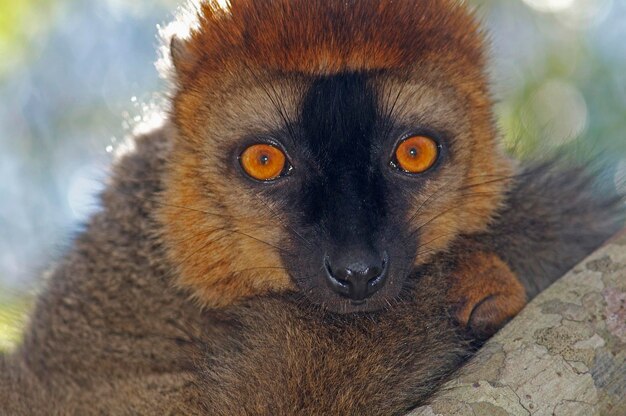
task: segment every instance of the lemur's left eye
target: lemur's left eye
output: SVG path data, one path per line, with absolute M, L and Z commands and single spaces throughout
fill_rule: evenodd
M 439 146 L 437 142 L 431 138 L 426 136 L 416 135 L 407 138 L 400 142 L 396 148 L 392 165 L 397 168 L 407 173 L 417 174 L 425 172 L 434 166 L 439 156 Z
M 239 158 L 240 163 L 245 173 L 256 180 L 265 181 L 271 181 L 276 179 L 286 172 L 287 162 L 285 153 L 277 147 L 270 144 L 255 144 L 245 149 Z

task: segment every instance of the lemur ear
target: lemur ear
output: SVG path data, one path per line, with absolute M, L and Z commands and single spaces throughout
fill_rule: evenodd
M 193 56 L 186 41 L 174 35 L 171 37 L 170 44 L 170 55 L 172 63 L 178 74 L 181 75 L 185 69 L 193 65 Z

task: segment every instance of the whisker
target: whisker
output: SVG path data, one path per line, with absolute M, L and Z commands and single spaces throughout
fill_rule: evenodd
M 301 239 L 309 248 L 313 247 L 311 243 L 299 233 L 296 229 L 289 225 L 284 223 L 283 219 L 279 215 L 275 210 L 273 210 L 269 204 L 257 195 L 255 193 L 255 196 L 272 214 L 279 222 L 284 229 L 292 233 Z
M 212 212 L 193 207 L 183 206 L 178 205 L 159 201 L 156 199 L 146 197 L 142 197 L 133 193 L 121 190 L 119 191 L 123 193 L 140 201 L 153 203 L 162 206 L 195 212 L 201 213 L 210 216 L 225 218 L 239 219 L 249 221 L 251 221 L 253 217 L 240 217 L 234 216 L 230 214 L 224 213 L 220 213 Z M 258 224 L 262 224 L 259 221 Z
M 174 241 L 175 244 L 182 244 L 190 240 L 209 235 L 215 232 L 220 231 L 231 231 L 230 227 L 224 227 L 222 228 L 211 228 L 207 230 L 203 230 L 202 232 L 195 233 L 190 236 L 189 237 Z M 219 241 L 224 238 L 228 234 L 221 234 L 218 238 L 211 241 L 215 243 Z
M 274 266 L 260 266 L 258 267 L 254 267 L 233 271 L 229 271 L 230 274 L 239 274 L 255 270 L 288 270 L 288 269 L 284 267 Z
M 290 251 L 285 249 L 266 241 L 248 234 L 242 232 L 237 230 L 232 231 L 236 233 L 247 237 L 256 241 L 274 248 L 279 251 L 286 253 L 290 253 Z
M 292 279 L 297 282 L 303 282 L 308 280 L 316 275 L 320 272 L 322 271 L 324 266 L 321 266 L 314 272 L 309 275 L 300 277 L 293 277 L 292 275 Z
M 261 243 L 269 246 L 281 252 L 285 253 L 290 254 L 290 251 L 254 236 L 248 234 L 238 230 L 225 228 L 217 228 L 212 231 L 226 231 L 247 237 Z M 205 249 L 219 240 L 209 239 L 207 242 L 191 253 L 183 259 L 181 263 L 185 263 L 192 257 L 199 252 Z M 225 238 L 226 235 L 223 235 L 218 238 Z
M 520 178 L 534 174 L 531 170 L 528 172 L 516 173 L 516 174 L 504 176 L 494 175 L 479 175 L 465 179 L 470 180 L 481 177 L 494 177 L 497 178 L 487 181 L 472 184 L 459 188 L 460 190 L 467 189 L 488 184 L 515 179 Z
M 454 178 L 452 178 L 439 187 L 433 192 L 431 194 L 427 199 L 423 201 L 417 209 L 414 215 L 409 219 L 408 223 L 412 223 L 412 222 L 415 218 L 421 211 L 426 205 L 429 201 L 433 201 L 431 203 L 438 199 L 441 195 L 445 195 L 446 193 L 450 191 L 451 190 L 447 190 L 442 194 L 439 193 L 446 188 L 452 180 Z M 432 199 L 436 194 L 438 196 L 433 200 Z
M 213 244 L 213 240 L 209 240 L 204 244 L 202 245 L 198 248 L 187 255 L 183 259 L 180 263 L 180 264 L 184 264 L 188 261 L 199 252 L 202 251 L 212 244 Z

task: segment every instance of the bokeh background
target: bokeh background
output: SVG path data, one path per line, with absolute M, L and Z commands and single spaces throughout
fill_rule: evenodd
M 69 240 L 98 205 L 95 196 L 101 188 L 111 161 L 138 123 L 150 122 L 155 109 L 159 108 L 166 85 L 155 69 L 158 26 L 168 23 L 180 2 L 175 0 L 0 0 L 0 350 L 7 349 L 17 342 L 28 311 L 47 266 L 62 254 Z M 498 117 L 509 151 L 523 158 L 561 146 L 575 158 L 584 160 L 602 153 L 605 185 L 624 188 L 626 173 L 626 0 L 471 0 L 492 33 L 491 70 Z

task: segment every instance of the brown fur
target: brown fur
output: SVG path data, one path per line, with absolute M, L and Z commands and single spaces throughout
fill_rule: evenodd
M 484 59 L 482 45 L 483 40 L 476 23 L 465 7 L 452 0 L 388 0 L 338 1 L 316 0 L 231 0 L 229 9 L 223 9 L 211 2 L 202 3 L 199 28 L 193 32 L 186 54 L 188 59 L 176 64 L 183 76 L 199 80 L 203 84 L 218 71 L 240 71 L 242 64 L 273 71 L 302 73 L 312 75 L 326 75 L 343 72 L 406 68 L 414 68 L 424 62 L 437 62 L 472 71 L 481 66 Z
M 615 200 L 594 197 L 591 183 L 580 180 L 582 173 L 533 171 L 518 178 L 518 185 L 510 191 L 506 201 L 524 200 L 528 203 L 510 211 L 508 201 L 487 235 L 469 237 L 418 271 L 404 297 L 386 312 L 340 317 L 307 306 L 298 295 L 275 295 L 258 297 L 221 311 L 202 310 L 189 300 L 190 292 L 175 288 L 176 272 L 163 253 L 162 227 L 152 214 L 162 203 L 163 178 L 172 142 L 171 131 L 163 130 L 137 140 L 136 151 L 121 160 L 103 196 L 103 206 L 51 276 L 31 318 L 23 344 L 14 354 L 0 357 L 0 415 L 79 414 L 275 414 L 340 412 L 346 414 L 396 414 L 423 402 L 472 350 L 448 314 L 444 300 L 457 259 L 467 255 L 467 245 L 509 259 L 521 250 L 526 255 L 512 262 L 525 284 L 535 284 L 539 275 L 544 286 L 558 277 L 619 227 Z M 579 201 L 578 210 L 555 210 L 550 202 L 560 197 Z M 554 239 L 550 251 L 533 249 L 547 238 Z M 559 177 L 576 187 L 563 187 Z M 608 214 L 597 223 L 599 210 Z M 550 221 L 536 221 L 555 215 Z
M 165 225 L 170 258 L 180 271 L 180 284 L 192 288 L 200 303 L 210 307 L 223 306 L 252 295 L 295 289 L 280 259 L 281 243 L 288 233 L 277 220 L 276 210 L 249 188 L 232 166 L 230 153 L 242 138 L 285 126 L 286 122 L 296 119 L 302 97 L 316 76 L 358 71 L 372 74 L 372 82 L 382 100 L 382 110 L 409 124 L 437 127 L 456 137 L 452 160 L 436 180 L 425 182 L 424 191 L 414 196 L 414 209 L 420 212 L 411 219 L 425 244 L 415 256 L 415 266 L 426 263 L 434 254 L 446 249 L 458 234 L 484 231 L 503 197 L 507 177 L 512 173 L 511 162 L 501 154 L 493 121 L 483 56 L 484 39 L 470 13 L 454 1 L 367 1 L 289 0 L 267 1 L 235 0 L 227 10 L 210 3 L 202 4 L 199 26 L 187 40 L 175 40 L 177 53 L 172 56 L 177 71 L 173 118 L 178 131 L 163 197 L 172 206 L 163 205 L 159 215 Z M 180 212 L 180 206 L 194 209 Z
M 429 260 L 433 254 L 446 249 L 458 235 L 484 231 L 490 223 L 504 196 L 509 178 L 514 170 L 512 161 L 501 152 L 498 134 L 492 119 L 491 101 L 483 83 L 473 84 L 442 71 L 433 69 L 429 75 L 428 69 L 422 69 L 419 74 L 411 74 L 408 78 L 382 77 L 381 95 L 393 98 L 394 104 L 388 103 L 385 107 L 394 106 L 397 118 L 408 123 L 433 126 L 449 132 L 457 138 L 450 164 L 454 166 L 442 173 L 440 180 L 426 183 L 424 192 L 415 196 L 414 207 L 419 213 L 412 218 L 416 228 L 420 228 L 423 241 L 427 242 L 425 253 L 418 253 L 415 264 L 419 265 Z
M 206 110 L 203 103 L 194 104 L 204 122 L 197 126 L 196 134 L 185 139 L 178 136 L 175 142 L 163 196 L 163 201 L 158 214 L 163 224 L 171 258 L 178 267 L 183 285 L 193 287 L 197 298 L 206 306 L 226 306 L 241 297 L 294 288 L 284 270 L 275 247 L 279 245 L 282 230 L 270 208 L 263 205 L 254 193 L 242 192 L 243 182 L 229 163 L 234 139 L 265 125 L 280 122 L 261 86 L 232 80 L 222 90 L 212 91 L 210 100 L 221 103 L 219 112 Z M 273 87 L 288 97 L 294 86 L 286 83 L 273 82 Z
M 482 39 L 469 13 L 451 1 L 233 0 L 231 13 L 204 5 L 200 28 L 174 54 L 178 83 L 170 126 L 137 139 L 136 151 L 120 161 L 102 198 L 102 210 L 94 216 L 55 269 L 37 303 L 22 344 L 15 353 L 0 358 L 0 414 L 17 415 L 42 414 L 399 414 L 423 402 L 471 351 L 474 334 L 465 332 L 451 318 L 445 298 L 466 300 L 460 320 L 471 322 L 466 313 L 491 295 L 504 294 L 519 302 L 520 289 L 513 283 L 508 265 L 527 287 L 546 286 L 612 233 L 618 223 L 617 199 L 596 197 L 581 171 L 550 174 L 537 170 L 509 181 L 510 164 L 499 154 L 483 66 Z M 412 200 L 421 213 L 412 225 L 426 236 L 427 247 L 416 254 L 416 267 L 401 295 L 380 312 L 339 316 L 314 306 L 294 291 L 277 254 L 283 231 L 274 208 L 247 189 L 229 162 L 239 139 L 292 117 L 312 76 L 354 70 L 380 72 L 371 77 L 395 117 L 435 124 L 455 135 L 450 164 Z M 515 310 L 498 303 L 494 321 L 499 324 Z M 553 204 L 560 200 L 576 200 L 575 210 Z
M 462 326 L 469 328 L 479 336 L 490 336 L 521 311 L 526 303 L 526 292 L 523 286 L 507 265 L 495 255 L 490 253 L 473 253 L 469 250 L 469 254 L 463 256 L 457 260 L 458 266 L 453 272 L 453 283 L 447 294 L 447 301 L 456 307 L 455 317 Z
M 421 273 L 425 281 L 396 307 L 381 314 L 338 317 L 302 303 L 299 295 L 278 295 L 259 297 L 222 311 L 202 310 L 189 300 L 189 292 L 177 289 L 171 266 L 162 253 L 161 226 L 151 214 L 159 204 L 166 157 L 170 149 L 171 131 L 165 130 L 137 140 L 136 152 L 121 161 L 103 198 L 103 211 L 95 216 L 62 262 L 58 265 L 38 301 L 22 346 L 11 356 L 0 358 L 0 415 L 63 414 L 289 414 L 297 410 L 319 414 L 330 410 L 350 414 L 369 408 L 368 414 L 407 408 L 425 399 L 469 351 L 469 345 L 448 315 L 443 299 L 452 264 L 444 256 Z M 373 396 L 358 395 L 359 390 L 371 392 Z
M 401 415 L 424 400 L 472 349 L 449 318 L 446 308 L 439 300 L 445 295 L 447 267 L 444 262 L 424 273 L 423 286 L 412 291 L 412 297 L 398 303 L 388 311 L 366 315 L 344 316 L 328 315 L 318 309 L 304 307 L 286 297 L 271 296 L 260 302 L 245 303 L 225 313 L 224 319 L 240 328 L 215 349 L 212 342 L 207 343 L 205 357 L 198 365 L 199 375 L 198 386 L 202 405 L 207 414 L 216 415 Z

